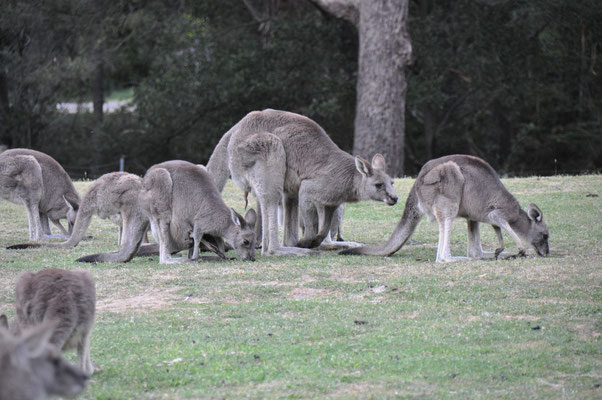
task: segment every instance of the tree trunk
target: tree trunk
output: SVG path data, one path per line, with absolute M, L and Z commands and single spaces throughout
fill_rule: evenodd
M 8 92 L 8 85 L 6 73 L 2 70 L 0 70 L 0 145 L 6 145 L 10 147 L 12 144 L 12 139 L 9 133 L 9 116 L 10 110 Z
M 371 157 L 376 153 L 382 153 L 387 161 L 388 171 L 392 176 L 402 176 L 404 169 L 405 96 L 407 87 L 404 68 L 411 60 L 411 46 L 407 26 L 408 0 L 311 0 L 318 6 L 337 17 L 347 19 L 357 27 L 359 32 L 359 59 L 355 127 L 353 153 L 366 157 Z
M 402 176 L 404 169 L 405 98 L 407 85 L 404 68 L 410 62 L 411 48 L 407 24 L 408 0 L 374 0 L 360 2 L 359 40 L 359 59 L 354 144 L 354 153 L 370 157 L 377 152 L 383 154 L 387 160 L 389 173 L 395 176 Z
M 94 51 L 93 59 L 94 67 L 92 82 L 93 113 L 97 123 L 102 123 L 103 119 L 104 91 L 104 63 L 102 54 L 102 50 L 99 48 Z

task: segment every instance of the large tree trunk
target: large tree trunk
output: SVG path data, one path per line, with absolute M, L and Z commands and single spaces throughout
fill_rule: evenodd
M 405 67 L 411 60 L 411 47 L 407 24 L 408 0 L 311 0 L 332 15 L 349 20 L 355 24 L 359 33 L 359 59 L 354 143 L 353 150 L 354 154 L 370 157 L 377 152 L 383 154 L 387 161 L 389 173 L 395 176 L 403 176 L 404 158 L 405 102 L 406 88 Z
M 104 91 L 104 64 L 102 50 L 101 48 L 97 48 L 94 52 L 93 56 L 94 68 L 92 80 L 93 113 L 97 123 L 102 123 L 103 119 Z
M 6 73 L 2 70 L 0 70 L 0 145 L 6 145 L 10 147 L 12 143 L 11 137 L 8 130 L 10 107 L 9 103 L 8 90 L 8 85 Z

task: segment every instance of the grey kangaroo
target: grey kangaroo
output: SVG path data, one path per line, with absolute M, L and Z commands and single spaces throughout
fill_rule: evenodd
M 175 160 L 156 164 L 148 170 L 143 179 L 143 188 L 139 197 L 139 203 L 149 218 L 153 234 L 159 243 L 159 253 L 160 263 L 173 263 L 186 261 L 182 258 L 172 258 L 170 254 L 193 247 L 193 252 L 188 256 L 193 260 L 198 260 L 201 243 L 213 249 L 214 245 L 202 237 L 211 236 L 218 239 L 217 254 L 224 253 L 223 239 L 227 240 L 243 260 L 255 260 L 255 210 L 249 210 L 244 218 L 225 204 L 212 178 L 203 167 L 185 161 Z
M 82 257 L 77 261 L 84 262 L 126 262 L 131 260 L 139 250 L 149 226 L 149 221 L 138 202 L 138 197 L 142 188 L 142 178 L 136 175 L 124 172 L 112 172 L 104 175 L 91 184 L 83 198 L 76 218 L 71 237 L 63 243 L 29 243 L 10 246 L 9 249 L 18 249 L 42 246 L 69 249 L 77 246 L 84 237 L 94 215 L 104 219 L 110 219 L 120 226 L 119 244 L 123 247 L 119 252 L 95 254 Z M 143 249 L 145 254 L 150 252 Z M 159 250 L 153 246 L 154 251 Z
M 262 230 L 262 254 L 308 254 L 307 250 L 293 247 L 311 248 L 319 246 L 330 231 L 333 215 L 339 204 L 371 199 L 393 205 L 397 202 L 397 196 L 393 188 L 391 179 L 385 172 L 386 166 L 384 158 L 378 154 L 374 156 L 371 163 L 359 157 L 353 157 L 336 146 L 321 127 L 309 118 L 289 112 L 268 109 L 249 113 L 223 136 L 213 153 L 207 166 L 219 189 L 222 190 L 229 175 L 235 184 L 245 192 L 252 192 L 258 200 L 260 209 Z M 281 197 L 284 209 L 284 244 L 288 247 L 281 247 L 278 236 L 277 209 Z M 298 241 L 298 222 L 300 214 L 304 228 L 303 238 Z
M 94 321 L 96 299 L 94 279 L 87 271 L 72 271 L 61 269 L 46 269 L 36 273 L 24 272 L 18 278 L 16 288 L 16 322 L 13 330 L 17 332 L 47 322 L 54 323 L 49 342 L 59 350 L 66 350 L 77 348 L 79 365 L 85 374 L 90 375 L 99 368 L 92 363 L 90 357 L 90 336 Z
M 468 225 L 468 241 L 467 256 L 473 258 L 492 256 L 482 251 L 479 227 L 480 222 L 492 225 L 496 233 L 499 245 L 494 254 L 496 259 L 505 248 L 501 229 L 507 231 L 515 242 L 519 250 L 518 256 L 523 256 L 527 253 L 523 242 L 530 244 L 541 257 L 549 254 L 548 230 L 543 220 L 543 213 L 536 205 L 530 204 L 526 212 L 522 210 L 519 203 L 506 189 L 491 166 L 482 159 L 466 155 L 450 155 L 427 162 L 422 168 L 409 194 L 402 217 L 388 242 L 380 246 L 367 246 L 344 250 L 339 254 L 359 254 L 389 256 L 399 250 L 411 236 L 422 217 L 426 215 L 430 220 L 436 219 L 439 226 L 439 239 L 436 262 L 446 262 L 456 260 L 450 255 L 449 239 L 453 221 L 457 217 L 466 218 Z
M 34 150 L 26 149 L 12 149 L 0 153 L 0 197 L 8 201 L 26 206 L 29 220 L 29 240 L 36 240 L 68 237 L 71 232 L 80 200 L 79 196 L 70 178 L 61 165 L 48 155 Z M 49 220 L 60 229 L 63 235 L 53 236 L 50 231 Z M 62 225 L 59 219 L 66 219 L 68 224 L 68 231 Z
M 81 369 L 66 361 L 49 341 L 53 331 L 53 324 L 49 322 L 44 323 L 15 336 L 8 331 L 5 316 L 0 316 L 0 400 L 43 400 L 50 396 L 57 396 L 74 397 L 84 390 L 88 378 Z

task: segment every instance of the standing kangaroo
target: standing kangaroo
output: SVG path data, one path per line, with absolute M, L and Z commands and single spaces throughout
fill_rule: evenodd
M 483 257 L 492 255 L 483 252 L 480 239 L 479 222 L 490 224 L 495 230 L 499 245 L 494 254 L 496 259 L 504 249 L 504 243 L 501 228 L 508 232 L 518 247 L 520 256 L 525 256 L 526 250 L 523 241 L 531 245 L 540 256 L 549 255 L 548 232 L 541 210 L 534 204 L 530 204 L 526 212 L 522 210 L 519 203 L 506 189 L 491 166 L 482 159 L 466 155 L 451 155 L 429 161 L 422 168 L 409 194 L 401 220 L 387 243 L 380 246 L 368 246 L 344 250 L 339 254 L 359 254 L 389 256 L 399 250 L 409 238 L 424 215 L 430 220 L 436 219 L 439 225 L 439 239 L 436 262 L 447 262 L 456 259 L 450 255 L 449 241 L 453 220 L 457 217 L 466 218 L 468 225 L 468 241 L 467 256 L 473 258 Z
M 75 247 L 84 239 L 86 232 L 90 225 L 93 215 L 97 215 L 103 219 L 109 218 L 120 226 L 119 244 L 123 247 L 117 252 L 96 254 L 82 257 L 77 261 L 90 262 L 126 262 L 131 260 L 139 250 L 149 226 L 149 221 L 138 202 L 138 197 L 142 189 L 142 178 L 136 175 L 124 172 L 114 172 L 103 175 L 92 184 L 82 199 L 75 221 L 72 234 L 68 240 L 62 243 L 29 243 L 10 246 L 9 249 L 19 249 L 40 246 L 68 249 Z
M 190 256 L 192 260 L 198 260 L 201 242 L 210 248 L 214 247 L 204 239 L 204 235 L 227 240 L 243 260 L 255 260 L 255 211 L 251 209 L 244 218 L 226 205 L 212 179 L 205 168 L 185 161 L 175 160 L 156 164 L 148 170 L 143 179 L 143 188 L 139 197 L 140 204 L 150 220 L 152 232 L 159 243 L 159 253 L 160 263 L 173 263 L 186 261 L 182 258 L 172 258 L 171 254 L 191 247 L 192 242 L 193 252 Z M 223 241 L 220 240 L 218 254 L 224 252 Z
M 79 196 L 70 178 L 63 168 L 51 157 L 38 151 L 27 149 L 12 149 L 0 153 L 0 198 L 4 199 L 17 204 L 25 204 L 29 220 L 29 240 L 36 240 L 57 238 L 50 233 L 49 220 L 59 228 L 64 236 L 57 236 L 63 238 L 70 236 L 80 200 Z M 61 225 L 60 219 L 67 219 L 68 231 Z
M 237 186 L 246 192 L 252 192 L 258 200 L 262 222 L 262 254 L 307 254 L 308 250 L 291 247 L 281 247 L 278 236 L 277 209 L 281 197 L 284 209 L 284 245 L 307 248 L 319 246 L 330 231 L 333 215 L 339 204 L 370 199 L 393 205 L 398 201 L 390 178 L 385 171 L 386 167 L 384 158 L 378 154 L 374 156 L 371 163 L 358 157 L 353 157 L 336 146 L 321 127 L 309 118 L 293 113 L 268 109 L 249 113 L 223 136 L 213 153 L 207 166 L 219 189 L 223 189 L 229 174 Z M 298 212 L 301 217 L 304 227 L 303 238 L 298 242 Z
M 88 377 L 77 367 L 72 365 L 63 358 L 55 347 L 49 343 L 52 332 L 52 323 L 47 322 L 26 331 L 17 336 L 13 336 L 7 329 L 5 316 L 0 316 L 0 400 L 42 400 L 50 396 L 57 396 L 74 397 L 84 390 Z
M 47 269 L 36 273 L 26 272 L 19 276 L 16 287 L 16 323 L 14 328 L 16 332 L 47 322 L 54 322 L 49 342 L 59 350 L 68 350 L 76 347 L 80 367 L 87 375 L 91 375 L 97 368 L 90 359 L 90 336 L 94 321 L 96 299 L 94 279 L 87 271 L 72 271 L 61 269 Z

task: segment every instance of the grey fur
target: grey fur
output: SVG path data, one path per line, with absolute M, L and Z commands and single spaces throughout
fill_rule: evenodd
M 92 262 L 128 262 L 135 256 L 141 245 L 149 226 L 149 220 L 138 204 L 138 197 L 142 188 L 142 178 L 136 175 L 125 172 L 112 172 L 104 175 L 91 184 L 81 202 L 71 237 L 63 243 L 29 243 L 10 246 L 11 249 L 18 249 L 41 246 L 68 249 L 75 247 L 83 239 L 94 215 L 98 215 L 101 219 L 110 219 L 120 226 L 119 243 L 122 247 L 119 252 L 95 254 L 82 257 L 77 261 Z
M 48 342 L 60 350 L 64 351 L 76 348 L 80 367 L 86 375 L 91 375 L 97 368 L 90 359 L 90 336 L 94 321 L 96 299 L 94 279 L 87 271 L 72 271 L 61 269 L 46 269 L 36 273 L 26 272 L 22 273 L 17 280 L 16 289 L 16 321 L 13 331 L 19 332 L 47 322 L 53 323 L 52 332 Z
M 395 205 L 397 198 L 390 177 L 386 174 L 384 158 L 377 154 L 370 163 L 358 157 L 353 157 L 336 146 L 320 126 L 309 118 L 289 112 L 268 109 L 249 113 L 223 136 L 213 153 L 207 166 L 219 189 L 223 189 L 229 174 L 237 186 L 246 192 L 252 192 L 258 200 L 262 222 L 262 254 L 308 254 L 307 250 L 281 246 L 278 237 L 277 208 L 281 197 L 284 210 L 284 245 L 310 248 L 319 246 L 330 231 L 333 214 L 339 205 L 346 202 L 353 202 L 370 199 Z M 305 228 L 302 240 L 298 240 L 298 221 L 300 217 Z
M 50 231 L 49 220 L 59 228 L 63 235 L 58 237 L 68 237 L 71 233 L 76 214 L 80 201 L 79 196 L 70 178 L 57 161 L 45 154 L 31 149 L 12 149 L 0 153 L 0 197 L 11 202 L 26 205 L 29 219 L 29 240 L 37 240 L 54 238 Z M 59 221 L 67 218 L 68 230 L 63 227 Z
M 454 217 L 464 217 L 468 223 L 468 245 L 467 256 L 472 258 L 485 257 L 493 255 L 497 258 L 504 249 L 504 244 L 501 229 L 507 231 L 515 242 L 519 250 L 518 256 L 524 256 L 526 251 L 525 242 L 533 247 L 540 256 L 549 255 L 548 230 L 543 220 L 543 214 L 536 205 L 531 204 L 526 212 L 522 210 L 519 203 L 506 189 L 491 166 L 482 159 L 466 155 L 451 155 L 429 161 L 423 166 L 409 194 L 401 220 L 389 240 L 381 246 L 367 246 L 345 250 L 340 254 L 359 254 L 389 256 L 399 250 L 407 241 L 424 215 L 431 219 L 436 219 L 439 225 L 439 241 L 436 262 L 454 261 L 449 249 L 449 237 Z M 494 254 L 484 253 L 481 246 L 479 226 L 480 222 L 492 225 L 496 233 L 499 245 Z
M 202 236 L 206 235 L 227 240 L 243 260 L 255 260 L 255 210 L 250 210 L 244 218 L 226 206 L 212 178 L 204 168 L 186 161 L 174 160 L 155 165 L 148 170 L 143 179 L 143 188 L 139 197 L 140 204 L 150 221 L 153 234 L 159 243 L 159 253 L 160 263 L 180 262 L 184 259 L 172 258 L 170 254 L 193 247 L 193 252 L 189 255 L 192 260 L 198 259 L 201 243 L 213 248 Z M 224 253 L 223 241 L 219 240 L 217 253 Z
M 1 318 L 0 331 L 0 400 L 43 400 L 50 396 L 58 396 L 73 397 L 82 392 L 86 385 L 87 377 L 79 368 L 71 364 L 64 359 L 56 348 L 49 343 L 53 324 L 48 322 L 27 330 L 16 336 L 10 333 L 5 327 L 5 318 Z

